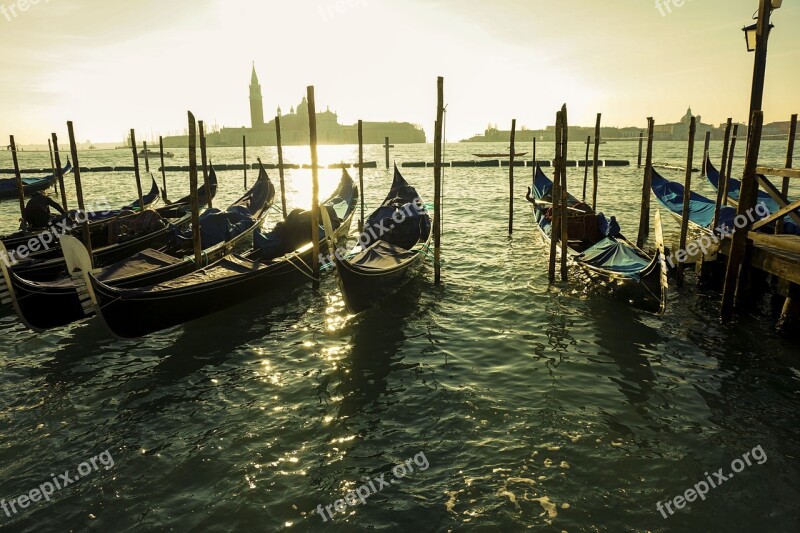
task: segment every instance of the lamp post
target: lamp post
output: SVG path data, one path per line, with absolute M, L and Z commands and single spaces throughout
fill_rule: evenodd
M 755 52 L 754 70 L 751 96 L 750 115 L 753 111 L 762 109 L 763 92 L 765 76 L 767 49 L 770 30 L 774 27 L 770 22 L 772 10 L 780 8 L 783 0 L 760 0 L 757 23 L 743 28 L 748 52 Z

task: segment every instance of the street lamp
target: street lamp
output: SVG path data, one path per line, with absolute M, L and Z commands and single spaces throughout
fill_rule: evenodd
M 746 43 L 748 52 L 753 52 L 756 50 L 757 42 L 757 36 L 758 22 L 751 25 L 743 27 L 742 30 L 745 34 Z M 771 10 L 779 9 L 782 5 L 782 0 L 771 0 L 770 4 Z M 770 24 L 767 31 L 771 30 L 775 25 Z M 757 18 L 757 16 L 753 18 Z
M 757 33 L 758 23 L 753 24 L 748 26 L 743 27 L 742 30 L 745 34 L 746 43 L 748 52 L 753 52 L 756 50 L 757 38 Z M 774 24 L 770 24 L 769 29 L 770 30 L 774 28 Z

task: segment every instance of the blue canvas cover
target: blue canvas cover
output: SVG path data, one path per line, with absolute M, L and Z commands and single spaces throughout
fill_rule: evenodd
M 611 237 L 606 237 L 575 258 L 577 260 L 592 266 L 621 274 L 638 280 L 640 272 L 649 265 L 649 261 L 639 255 L 629 246 Z
M 666 179 L 653 168 L 651 188 L 654 194 L 662 205 L 679 216 L 683 216 L 683 205 L 684 185 L 677 182 Z M 695 192 L 691 192 L 690 199 L 689 220 L 701 227 L 711 229 L 714 220 L 715 202 L 710 199 Z M 736 215 L 736 209 L 728 206 L 724 206 L 720 208 L 719 224 L 732 228 L 734 219 Z
M 255 224 L 255 220 L 251 215 L 248 209 L 243 206 L 230 206 L 225 212 L 218 209 L 208 209 L 200 215 L 201 241 L 202 248 L 206 249 L 215 245 L 231 239 L 247 230 Z

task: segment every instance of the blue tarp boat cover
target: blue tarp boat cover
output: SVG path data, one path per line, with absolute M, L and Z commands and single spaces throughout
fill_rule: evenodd
M 662 205 L 677 215 L 682 216 L 683 212 L 683 205 L 684 185 L 667 179 L 661 175 L 653 168 L 651 189 Z M 701 227 L 711 229 L 714 220 L 715 202 L 710 199 L 695 192 L 691 192 L 690 201 L 689 220 Z M 733 220 L 736 215 L 736 209 L 728 206 L 723 206 L 720 210 L 719 224 L 733 229 Z
M 649 265 L 649 261 L 636 253 L 630 246 L 611 237 L 606 237 L 589 248 L 583 253 L 576 257 L 577 260 L 592 266 L 625 275 L 638 280 L 640 272 Z
M 412 201 L 401 206 L 383 205 L 371 214 L 365 225 L 365 230 L 363 235 L 369 239 L 364 246 L 368 247 L 377 240 L 382 240 L 401 248 L 412 249 L 418 242 L 427 240 L 431 229 L 431 222 L 424 206 L 420 206 Z
M 230 206 L 225 212 L 215 208 L 209 209 L 200 215 L 201 240 L 202 248 L 206 249 L 231 239 L 249 229 L 255 224 L 255 220 L 245 206 Z

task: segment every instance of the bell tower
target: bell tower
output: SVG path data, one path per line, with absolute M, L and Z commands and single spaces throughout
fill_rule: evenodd
M 253 65 L 249 90 L 251 122 L 251 128 L 259 128 L 264 126 L 263 100 L 260 86 L 253 62 Z

